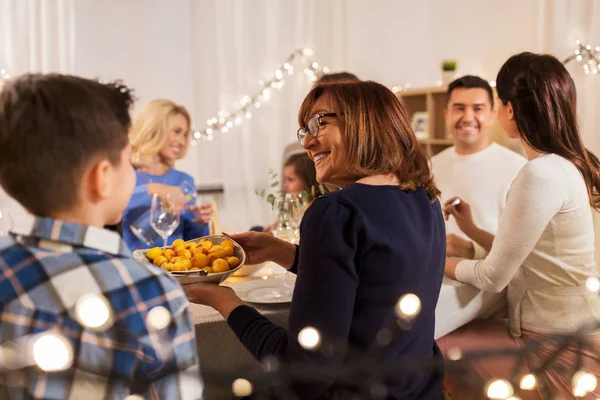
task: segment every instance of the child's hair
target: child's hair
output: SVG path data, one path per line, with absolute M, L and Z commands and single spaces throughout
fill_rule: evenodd
M 0 185 L 30 212 L 39 216 L 49 216 L 53 213 L 70 209 L 76 204 L 81 180 L 87 164 L 106 158 L 114 165 L 119 165 L 122 151 L 127 146 L 130 121 L 129 110 L 134 101 L 131 90 L 120 83 L 103 83 L 74 76 L 55 74 L 26 74 L 7 81 L 0 93 L 0 148 L 2 152 L 0 159 Z
M 171 101 L 166 99 L 155 99 L 148 103 L 139 113 L 135 119 L 130 134 L 130 140 L 133 147 L 132 164 L 137 168 L 148 166 L 157 156 L 165 144 L 169 136 L 168 125 L 169 117 L 175 115 L 182 115 L 187 121 L 189 127 L 185 137 L 189 137 L 191 125 L 191 120 L 190 115 L 186 108 Z M 186 141 L 186 145 L 179 154 L 179 160 L 186 155 L 190 141 Z
M 289 156 L 284 165 L 284 167 L 293 166 L 295 174 L 296 174 L 302 183 L 305 190 L 310 196 L 314 190 L 316 195 L 317 193 L 319 184 L 316 179 L 316 170 L 313 162 L 306 153 L 299 153 Z

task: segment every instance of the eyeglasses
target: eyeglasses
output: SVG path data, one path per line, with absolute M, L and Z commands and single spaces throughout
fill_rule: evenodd
M 335 113 L 326 113 L 322 114 L 316 114 L 312 115 L 305 126 L 298 129 L 297 134 L 297 139 L 302 146 L 307 133 L 311 136 L 316 139 L 318 135 L 320 128 L 322 124 L 321 118 L 326 117 L 332 117 L 338 115 Z

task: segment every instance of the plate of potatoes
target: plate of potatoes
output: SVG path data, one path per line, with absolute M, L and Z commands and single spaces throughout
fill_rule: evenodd
M 133 251 L 133 258 L 141 262 L 149 262 L 169 272 L 182 284 L 188 284 L 200 282 L 218 284 L 227 278 L 243 266 L 246 260 L 246 256 L 242 247 L 230 238 L 220 235 L 211 235 L 187 241 L 180 239 L 175 240 L 170 247 L 156 247 L 149 249 Z

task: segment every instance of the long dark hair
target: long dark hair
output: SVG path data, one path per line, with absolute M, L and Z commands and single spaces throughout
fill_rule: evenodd
M 580 171 L 585 181 L 591 206 L 600 211 L 600 162 L 596 156 L 585 148 L 578 128 L 576 109 L 576 89 L 573 79 L 559 60 L 552 56 L 525 52 L 513 56 L 507 60 L 500 70 L 497 77 L 497 92 L 500 100 L 505 106 L 509 101 L 512 106 L 516 123 L 521 137 L 529 146 L 539 152 L 556 154 L 572 162 Z

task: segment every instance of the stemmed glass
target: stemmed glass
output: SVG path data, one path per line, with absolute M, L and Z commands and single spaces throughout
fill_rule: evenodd
M 0 236 L 7 236 L 11 230 L 14 226 L 14 223 L 9 211 L 8 210 L 2 209 L 0 209 Z
M 178 226 L 180 221 L 180 214 L 176 205 L 171 198 L 170 194 L 167 193 L 160 196 L 156 194 L 153 195 L 150 213 L 150 223 L 152 227 L 163 239 L 164 247 L 167 247 L 167 239 L 175 230 Z
M 291 196 L 291 194 L 286 194 L 283 199 L 275 199 L 273 205 L 273 210 L 275 215 L 276 221 L 272 231 L 273 235 L 286 241 L 293 243 L 297 243 L 299 234 L 300 212 L 298 205 L 298 201 Z
M 197 200 L 197 196 L 196 189 L 192 182 L 188 180 L 185 180 L 180 183 L 179 187 L 181 190 L 184 196 L 185 202 L 186 204 L 192 201 L 195 206 Z

